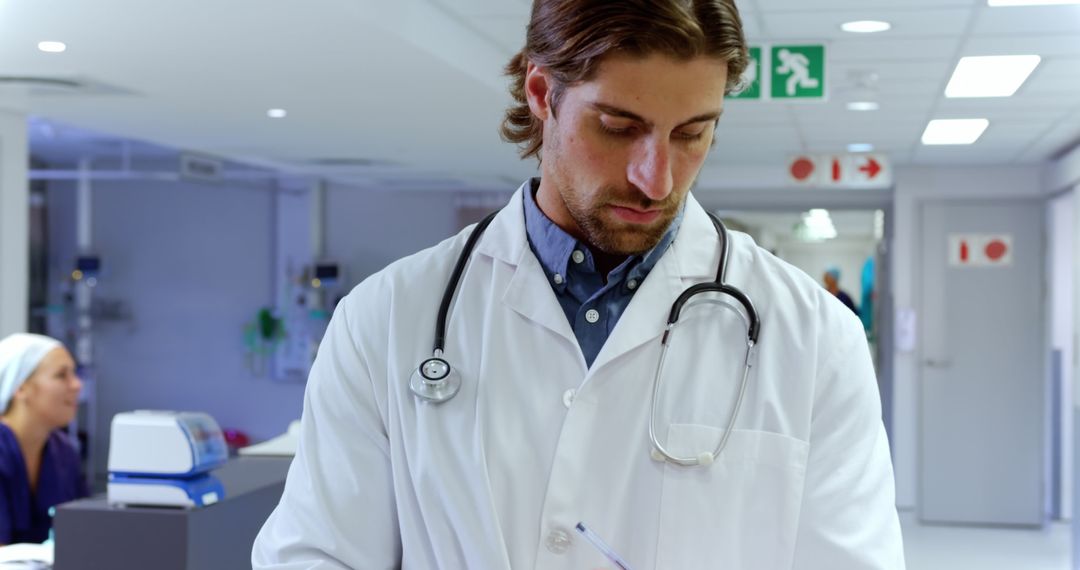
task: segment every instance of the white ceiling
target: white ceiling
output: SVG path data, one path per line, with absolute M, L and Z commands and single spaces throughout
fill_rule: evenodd
M 501 67 L 522 44 L 530 3 L 524 0 L 322 0 L 296 1 L 0 0 L 0 75 L 72 79 L 88 85 L 75 91 L 0 84 L 0 107 L 38 117 L 31 135 L 34 150 L 45 158 L 66 159 L 85 153 L 101 159 L 117 153 L 118 145 L 86 131 L 313 173 L 345 178 L 361 184 L 427 184 L 434 180 L 455 181 L 463 187 L 504 187 L 535 171 L 535 163 L 518 161 L 514 148 L 498 139 L 497 129 L 508 98 Z M 811 105 L 729 100 L 712 164 L 783 164 L 793 152 L 842 152 L 848 143 L 871 143 L 899 164 L 1038 163 L 1080 142 L 1080 6 L 988 8 L 983 0 L 739 0 L 750 42 L 757 44 L 784 41 L 827 43 L 830 101 Z M 954 66 L 962 55 L 1037 54 L 1044 60 L 1014 98 L 946 101 L 942 92 Z M 978 144 L 965 147 L 923 147 L 918 140 L 929 119 L 987 117 L 992 123 Z M 858 78 L 873 74 L 881 110 L 858 114 L 845 109 Z M 885 19 L 894 25 L 890 31 L 870 36 L 841 33 L 839 23 L 857 19 Z M 35 46 L 42 40 L 65 41 L 69 50 L 61 54 L 40 53 Z M 360 159 L 373 165 L 348 167 L 317 165 L 315 161 Z M 267 108 L 285 107 L 290 115 L 281 121 L 266 118 Z

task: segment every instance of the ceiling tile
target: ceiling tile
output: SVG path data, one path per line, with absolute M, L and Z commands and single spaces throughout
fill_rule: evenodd
M 1044 59 L 1017 93 L 1022 96 L 1057 94 L 1061 95 L 1064 100 L 1076 102 L 1080 99 L 1080 57 L 1072 58 L 1058 58 Z M 1080 37 L 1076 40 L 1080 43 Z
M 453 10 L 467 17 L 514 17 L 527 21 L 531 10 L 531 2 L 523 0 L 427 0 L 434 4 L 441 4 L 444 8 Z
M 1054 56 L 1080 56 L 1080 42 L 1076 34 L 1058 34 L 1022 35 L 1017 34 L 1006 37 L 996 36 L 972 37 L 965 42 L 960 56 L 1032 54 L 1045 57 Z
M 897 38 L 917 37 L 922 38 L 955 36 L 957 30 L 964 29 L 971 14 L 971 9 L 892 10 L 866 6 L 864 1 L 858 9 L 833 11 L 823 9 L 819 7 L 797 11 L 764 13 L 764 31 L 772 39 L 784 38 L 823 39 L 835 40 L 856 39 L 870 43 L 887 41 Z M 843 22 L 868 19 L 881 20 L 891 23 L 892 28 L 885 32 L 873 34 L 854 34 L 842 31 L 840 27 Z
M 990 35 L 1012 36 L 1026 34 L 1056 34 L 1080 32 L 1080 6 L 1041 6 L 1037 7 L 1007 7 L 983 9 L 976 15 L 971 33 L 975 36 Z
M 871 2 L 867 0 L 814 0 L 812 4 L 815 9 L 828 10 L 866 10 L 870 4 L 875 10 L 940 8 L 947 7 L 971 7 L 978 4 L 981 0 L 875 0 Z M 759 11 L 806 10 L 808 5 L 807 0 L 751 0 Z M 736 3 L 741 6 L 744 2 L 740 1 Z
M 933 60 L 950 57 L 956 52 L 960 44 L 959 36 L 945 38 L 926 38 L 922 39 L 908 38 L 860 39 L 838 40 L 829 45 L 830 61 L 841 62 L 861 61 L 882 62 Z
M 527 14 L 523 19 L 515 16 L 477 17 L 472 19 L 475 25 L 490 37 L 496 41 L 509 53 L 515 53 L 525 45 L 527 20 Z
M 934 110 L 937 117 L 979 117 L 994 120 L 1057 120 L 1076 107 L 1078 101 L 1062 96 L 1018 96 L 1003 98 L 943 98 Z

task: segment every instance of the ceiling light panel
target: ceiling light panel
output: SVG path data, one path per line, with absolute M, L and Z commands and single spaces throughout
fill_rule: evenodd
M 58 41 L 42 41 L 38 43 L 38 49 L 43 52 L 50 53 L 61 53 L 66 51 L 66 44 Z
M 841 29 L 846 32 L 853 33 L 877 33 L 886 31 L 892 28 L 889 22 L 874 20 L 860 20 L 846 22 L 841 25 Z
M 989 120 L 982 118 L 978 119 L 940 119 L 930 121 L 922 135 L 921 140 L 923 145 L 966 145 L 975 143 L 989 126 Z
M 964 57 L 959 61 L 945 90 L 946 96 L 951 98 L 966 97 L 1008 97 L 1013 95 L 1026 80 L 1042 60 L 1039 55 L 1007 55 L 1005 56 L 986 56 Z
M 847 104 L 847 109 L 851 111 L 875 111 L 879 109 L 879 103 L 872 101 L 854 101 Z

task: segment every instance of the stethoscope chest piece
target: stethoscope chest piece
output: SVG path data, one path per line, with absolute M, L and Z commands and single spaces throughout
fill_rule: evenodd
M 446 360 L 437 356 L 425 360 L 415 369 L 410 379 L 410 389 L 417 397 L 432 403 L 442 403 L 454 397 L 460 389 L 462 381 L 460 376 L 456 370 L 452 368 Z

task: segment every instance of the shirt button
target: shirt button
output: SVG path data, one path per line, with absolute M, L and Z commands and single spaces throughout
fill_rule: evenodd
M 576 394 L 576 391 L 573 389 L 567 389 L 563 394 L 563 402 L 566 408 L 570 408 Z
M 627 287 L 631 290 L 635 290 L 638 286 L 638 281 L 635 279 L 630 279 L 627 283 Z
M 582 263 L 584 261 L 585 257 L 584 253 L 579 250 L 574 250 L 571 256 L 573 261 L 578 264 Z
M 562 284 L 564 280 L 561 274 L 555 274 L 553 278 L 554 284 L 558 285 Z
M 598 311 L 594 309 L 589 309 L 585 315 L 585 319 L 591 324 L 595 323 L 599 320 L 600 316 Z
M 550 532 L 547 537 L 545 543 L 548 550 L 555 554 L 562 554 L 566 552 L 571 544 L 571 537 L 567 532 L 561 529 L 555 529 Z

